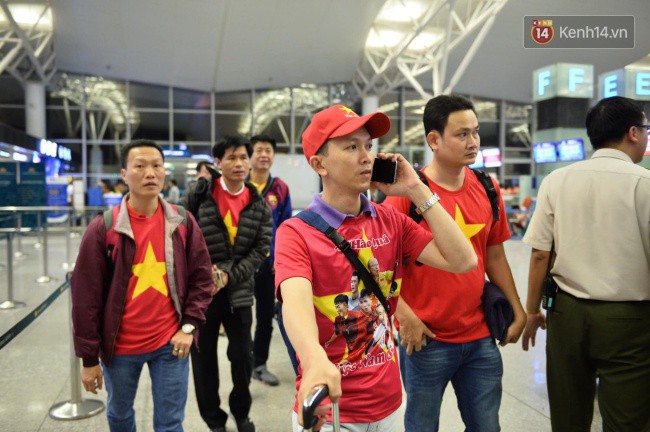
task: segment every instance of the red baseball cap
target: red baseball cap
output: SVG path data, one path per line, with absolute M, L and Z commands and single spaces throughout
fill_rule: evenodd
M 349 108 L 343 105 L 334 105 L 319 112 L 313 116 L 311 123 L 304 131 L 302 137 L 302 145 L 305 156 L 308 160 L 317 153 L 320 148 L 328 139 L 344 136 L 351 133 L 364 126 L 367 130 L 372 138 L 377 138 L 386 134 L 390 129 L 390 121 L 387 115 L 381 112 L 377 112 L 364 116 L 360 116 Z

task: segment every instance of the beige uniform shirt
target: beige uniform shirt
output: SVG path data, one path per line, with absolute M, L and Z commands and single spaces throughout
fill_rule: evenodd
M 539 190 L 536 207 L 523 241 L 535 249 L 549 251 L 554 238 L 557 258 L 551 271 L 560 288 L 568 293 L 580 298 L 611 301 L 650 300 L 650 171 L 634 164 L 628 155 L 618 150 L 607 148 L 597 150 L 590 159 L 554 171 L 544 179 Z

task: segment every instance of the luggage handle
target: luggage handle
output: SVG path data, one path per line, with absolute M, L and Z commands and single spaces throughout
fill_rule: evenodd
M 326 384 L 313 387 L 312 391 L 307 396 L 303 403 L 303 421 L 304 427 L 303 432 L 307 431 L 311 431 L 318 421 L 318 417 L 313 414 L 315 410 L 329 394 L 329 390 Z M 333 432 L 340 432 L 340 425 L 339 408 L 338 403 L 332 403 L 332 418 Z

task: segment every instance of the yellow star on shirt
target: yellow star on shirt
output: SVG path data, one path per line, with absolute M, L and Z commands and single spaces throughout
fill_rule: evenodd
M 235 238 L 237 234 L 238 228 L 237 226 L 233 226 L 232 217 L 229 209 L 224 219 L 224 223 L 227 229 L 229 236 L 230 241 L 233 246 L 235 242 Z
M 158 262 L 153 249 L 151 242 L 149 242 L 143 263 L 132 265 L 132 272 L 138 279 L 133 293 L 132 300 L 134 299 L 151 287 L 168 298 L 168 289 L 164 279 L 166 272 L 166 262 Z
M 465 236 L 467 240 L 471 242 L 471 238 L 480 232 L 485 226 L 485 224 L 467 224 L 461 211 L 458 205 L 456 205 L 455 217 L 455 221 Z

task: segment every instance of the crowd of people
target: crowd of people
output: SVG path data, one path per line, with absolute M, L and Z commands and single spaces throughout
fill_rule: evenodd
M 524 351 L 535 345 L 537 330 L 547 328 L 547 381 L 552 431 L 590 431 L 596 394 L 605 431 L 650 431 L 650 172 L 637 166 L 647 146 L 650 126 L 643 110 L 632 100 L 617 96 L 601 100 L 587 113 L 586 129 L 595 151 L 591 159 L 554 171 L 542 181 L 531 221 L 526 223 L 523 241 L 532 248 L 527 298 L 522 306 L 503 245 L 511 235 L 498 182 L 469 169 L 480 147 L 479 122 L 472 102 L 458 95 L 440 95 L 427 102 L 423 116 L 424 137 L 434 156 L 431 163 L 416 171 L 401 154 L 373 154 L 373 141 L 390 131 L 390 119 L 381 112 L 360 116 L 346 106 L 334 105 L 315 114 L 302 136 L 303 155 L 322 181 L 322 193 L 315 195 L 307 210 L 293 218 L 289 187 L 271 173 L 277 143 L 271 136 L 226 136 L 211 149 L 215 165 L 203 160 L 197 167 L 197 182 L 181 194 L 175 181 L 170 181 L 166 200 L 159 197 L 166 183 L 162 148 L 152 141 L 137 140 L 121 148 L 121 177 L 128 190 L 121 204 L 94 219 L 84 236 L 72 279 L 74 346 L 83 363 L 81 377 L 85 390 L 95 393 L 105 385 L 108 392 L 107 418 L 111 431 L 135 431 L 133 403 L 144 363 L 148 365 L 152 382 L 155 431 L 182 431 L 191 362 L 199 413 L 211 431 L 225 432 L 229 415 L 221 406 L 217 347 L 221 325 L 225 331 L 232 383 L 228 405 L 239 432 L 257 430 L 250 418 L 252 378 L 275 387 L 279 378 L 266 367 L 275 315 L 296 374 L 296 399 L 291 421 L 295 432 L 311 427 L 303 422 L 302 403 L 315 386 L 326 384 L 330 400 L 316 409 L 314 430 L 332 431 L 331 402 L 338 402 L 342 431 L 438 431 L 443 392 L 451 382 L 466 431 L 498 432 L 504 370 L 499 347 L 521 341 Z M 484 306 L 487 277 L 511 313 L 496 337 Z M 396 181 L 391 184 L 371 182 L 374 157 L 396 163 Z M 399 416 L 403 386 L 406 392 L 406 414 Z

